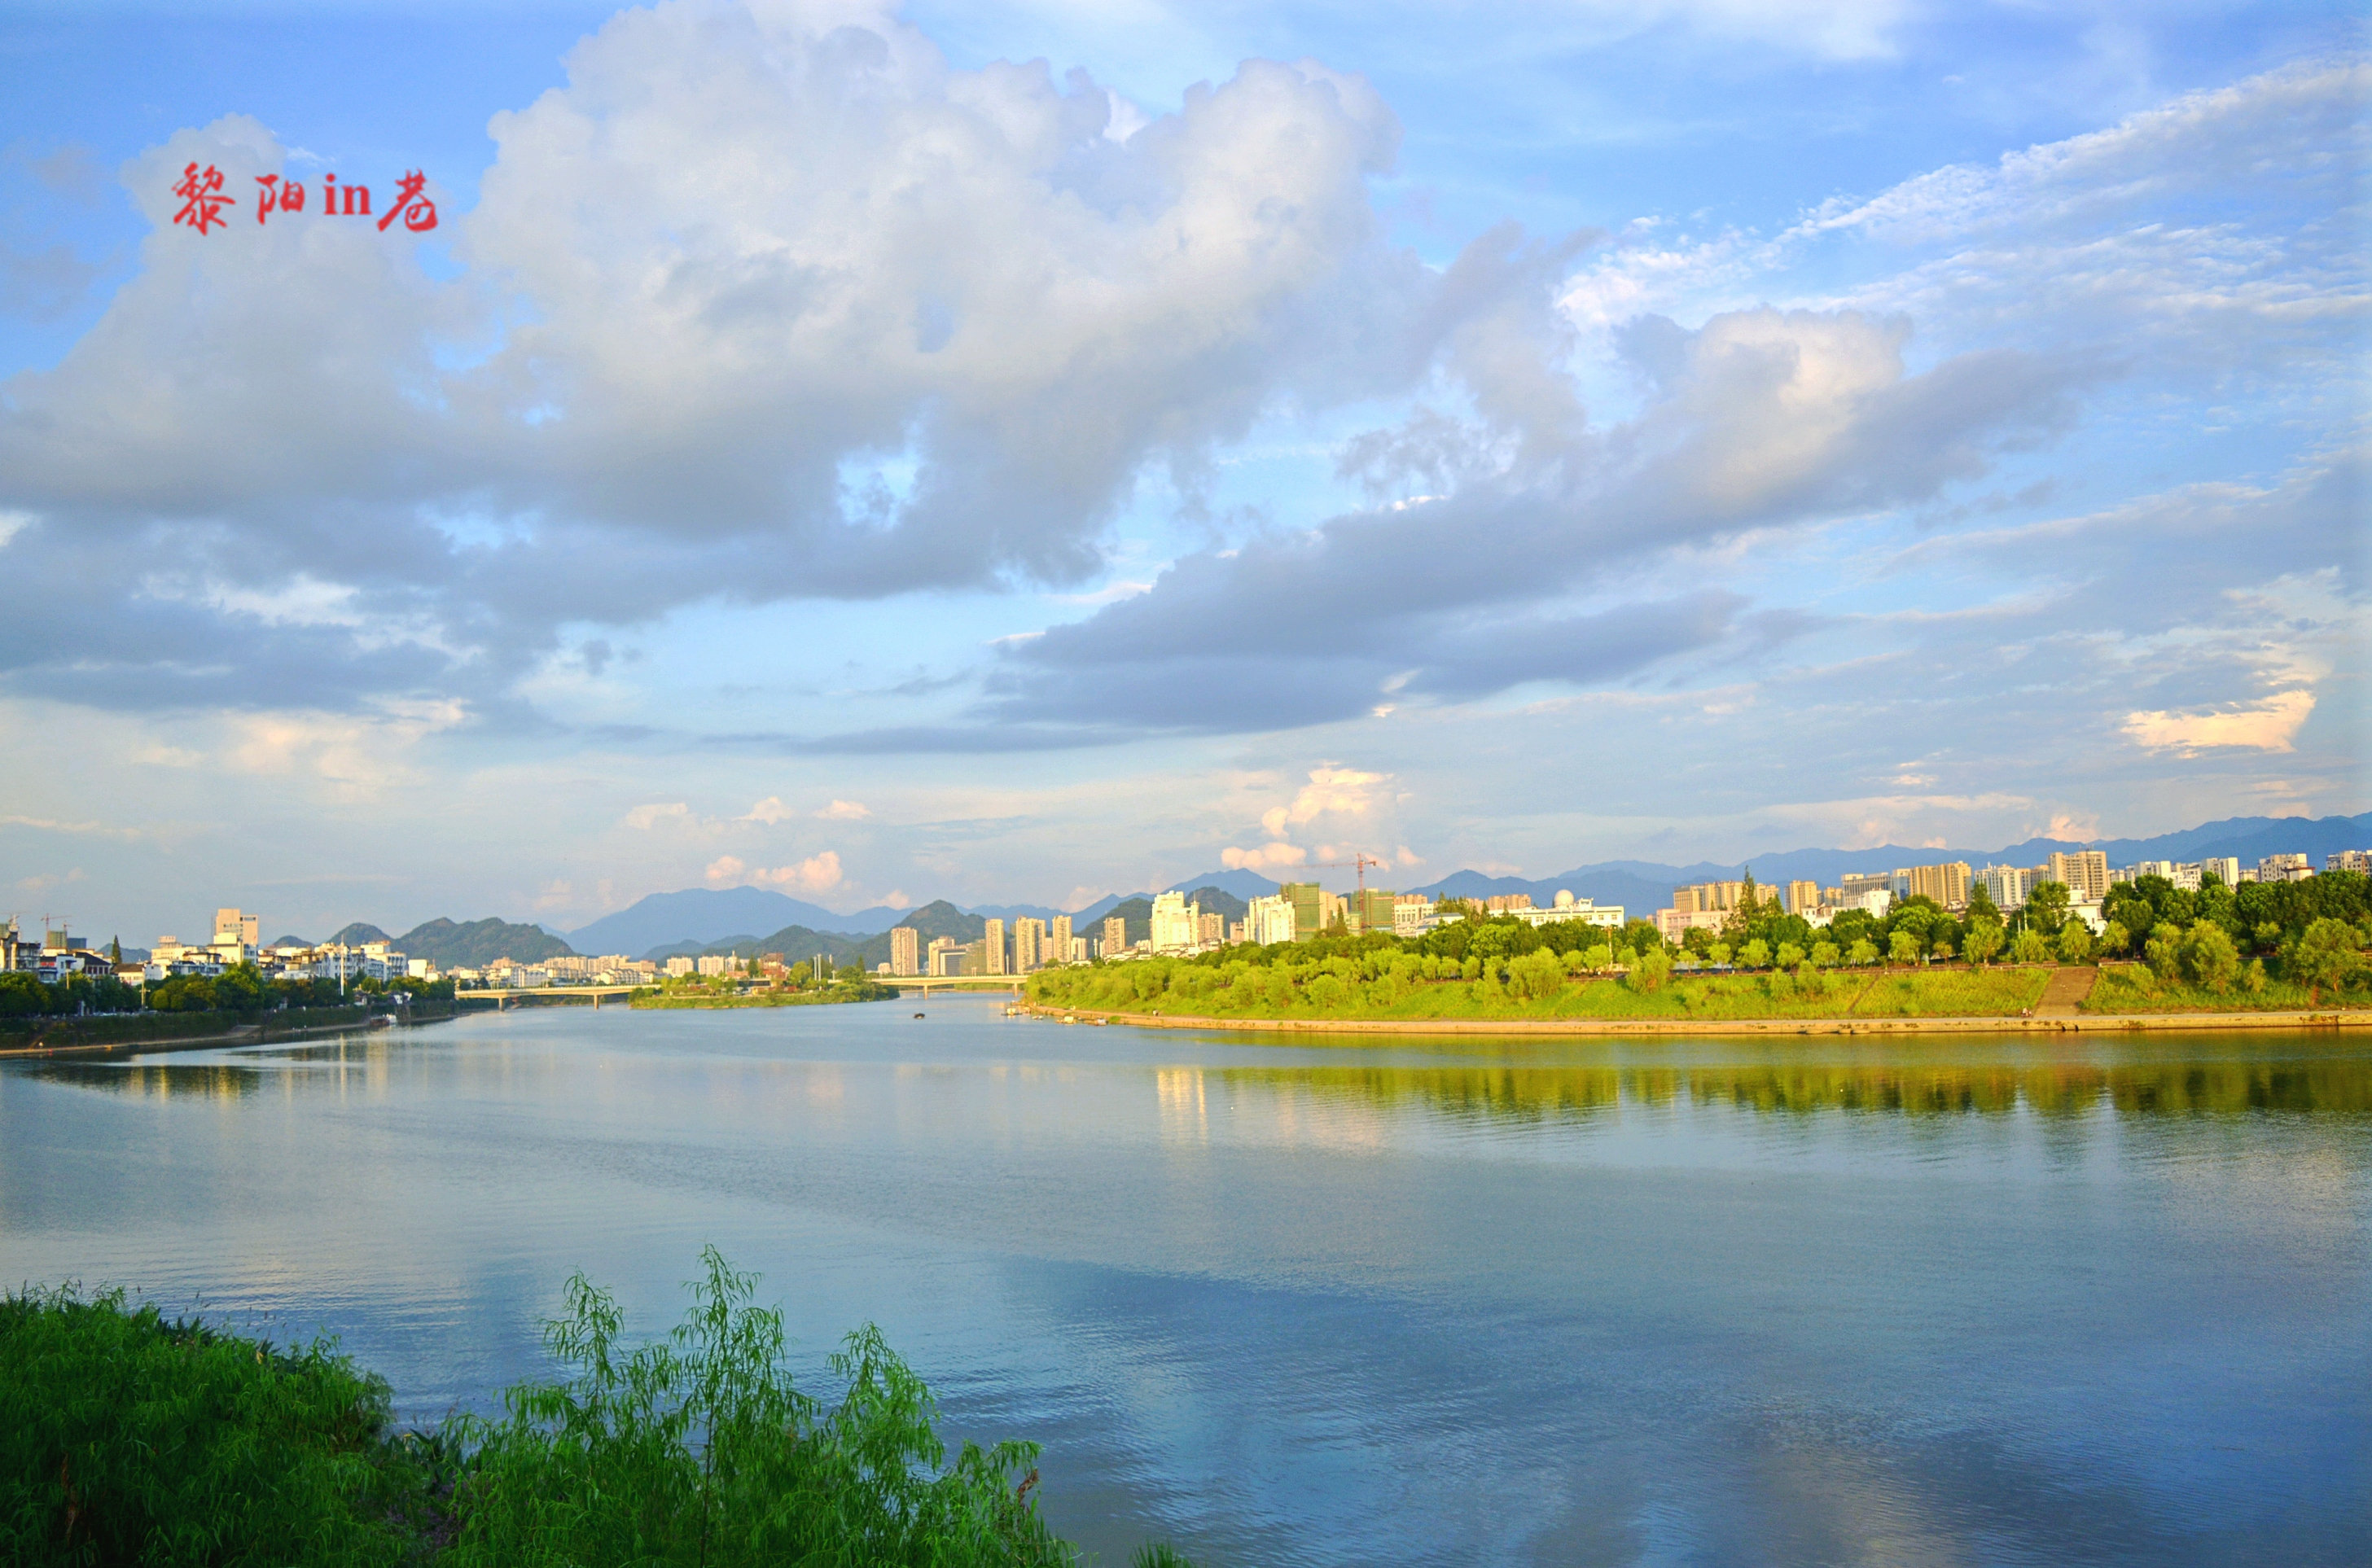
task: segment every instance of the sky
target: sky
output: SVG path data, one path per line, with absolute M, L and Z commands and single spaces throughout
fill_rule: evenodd
M 1161 3 L 332 4 L 0 9 L 0 909 L 141 942 L 238 903 L 279 934 L 494 914 L 572 929 L 656 890 L 759 885 L 842 911 L 945 899 L 1070 906 L 1227 865 L 1418 885 L 1463 867 L 1541 877 L 1601 859 L 1729 860 L 1791 848 L 2146 836 L 2227 817 L 2366 810 L 2366 33 L 2348 6 L 1633 0 L 1176 6 Z M 179 222 L 190 167 L 223 174 L 221 224 Z M 321 211 L 328 178 L 372 191 L 373 218 Z M 259 193 L 296 184 L 308 206 L 258 213 Z

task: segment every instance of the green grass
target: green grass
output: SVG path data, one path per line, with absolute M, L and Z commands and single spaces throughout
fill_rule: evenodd
M 735 990 L 686 989 L 640 993 L 631 998 L 630 1006 L 640 1009 L 721 1009 L 830 1005 L 896 999 L 897 989 L 867 981 L 815 990 L 761 989 L 745 992 Z
M 2268 978 L 2262 990 L 2252 993 L 2238 981 L 2222 993 L 2180 980 L 2157 980 L 2145 966 L 2134 964 L 2103 965 L 2099 981 L 2082 1008 L 2088 1013 L 2122 1014 L 2229 1011 L 2285 1011 L 2314 1009 L 2362 1008 L 2367 1005 L 2367 994 L 2360 990 L 2344 993 L 2326 989 L 2314 999 L 2303 985 Z
M 499 1418 L 458 1417 L 435 1434 L 392 1433 L 385 1382 L 357 1370 L 325 1342 L 288 1352 L 128 1306 L 120 1293 L 87 1300 L 63 1290 L 0 1299 L 0 1536 L 10 1565 L 418 1564 L 448 1568 L 609 1568 L 908 1565 L 917 1568 L 1057 1568 L 1077 1559 L 1038 1514 L 1036 1446 L 1014 1441 L 946 1454 L 930 1390 L 869 1326 L 850 1335 L 831 1365 L 838 1386 L 822 1397 L 792 1386 L 780 1313 L 751 1305 L 756 1283 L 707 1249 L 686 1320 L 665 1339 L 630 1346 L 613 1298 L 576 1275 L 546 1339 L 566 1375 L 507 1389 Z M 1168 1547 L 1148 1547 L 1138 1560 L 1188 1568 Z
M 1879 977 L 1854 1010 L 1855 1016 L 2006 1016 L 2034 1006 L 2049 984 L 2051 969 L 2017 967 L 1971 970 L 1930 970 L 1911 974 L 1891 974 Z

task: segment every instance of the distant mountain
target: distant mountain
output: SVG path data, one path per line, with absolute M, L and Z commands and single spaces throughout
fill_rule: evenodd
M 572 954 L 571 946 L 531 924 L 515 924 L 492 917 L 459 924 L 445 917 L 428 921 L 392 941 L 409 958 L 428 958 L 441 968 L 482 968 L 506 958 L 523 964 Z
M 1027 904 L 984 905 L 970 906 L 967 912 L 984 918 L 1000 918 L 1006 920 L 1009 930 L 1013 922 L 1021 918 L 1035 918 L 1047 921 L 1061 917 L 1068 912 L 1048 906 Z
M 311 947 L 310 943 L 298 936 L 291 935 L 285 935 L 273 940 L 269 945 L 275 947 Z
M 589 954 L 642 953 L 657 947 L 688 943 L 704 945 L 739 934 L 770 931 L 796 923 L 815 929 L 865 933 L 886 930 L 900 912 L 878 907 L 847 916 L 766 889 L 747 887 L 724 889 L 692 889 L 648 895 L 630 907 L 566 934 L 575 949 Z
M 393 940 L 388 934 L 374 925 L 364 923 L 353 923 L 332 934 L 326 941 L 325 946 L 358 946 L 374 942 L 388 942 Z
M 1190 904 L 1198 905 L 1204 913 L 1219 912 L 1231 922 L 1242 920 L 1248 912 L 1248 900 L 1224 889 L 1214 885 L 1203 885 L 1186 891 L 1186 898 Z
M 1765 886 L 1803 878 L 1831 887 L 1845 872 L 1889 871 L 1898 867 L 1962 860 L 1978 868 L 1994 864 L 2037 865 L 2054 851 L 2102 850 L 2114 868 L 2144 860 L 2195 861 L 2215 856 L 2237 856 L 2245 865 L 2275 853 L 2305 853 L 2317 864 L 2335 850 L 2372 847 L 2372 812 L 2352 817 L 2230 819 L 2147 839 L 2072 841 L 2036 839 L 1990 851 L 1888 845 L 1861 850 L 1805 849 L 1763 854 L 1735 865 L 1703 862 L 1680 866 L 1632 860 L 1597 864 L 1536 880 L 1461 871 L 1413 890 L 1437 897 L 1476 898 L 1498 894 L 1529 893 L 1538 904 L 1551 903 L 1560 889 L 1603 904 L 1621 904 L 1634 917 L 1669 905 L 1673 889 L 1695 882 L 1740 877 L 1748 868 Z

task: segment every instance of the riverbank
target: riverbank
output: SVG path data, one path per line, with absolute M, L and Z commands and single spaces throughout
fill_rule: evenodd
M 2091 1033 L 2153 1031 L 2347 1029 L 2372 1028 L 2372 1010 L 2306 1009 L 2302 1010 L 2092 1015 L 1789 1018 L 1651 1018 L 1347 1019 L 1315 1017 L 1265 1018 L 1086 1010 L 1027 1004 L 1016 1007 L 1017 1014 L 1064 1023 L 1209 1030 L 1340 1035 L 1659 1036 L 1898 1036 L 1917 1034 Z
M 373 1020 L 385 1019 L 391 1026 L 414 1027 L 450 1020 L 457 1013 L 451 1003 L 430 1003 L 391 1012 L 357 1007 L 257 1014 L 145 1014 L 40 1020 L 29 1028 L 0 1032 L 0 1060 L 209 1049 L 357 1031 L 373 1027 Z
M 639 1010 L 718 1010 L 837 1005 L 895 1000 L 899 994 L 895 988 L 868 981 L 816 991 L 763 989 L 730 993 L 704 991 L 639 993 L 629 999 L 628 1006 Z

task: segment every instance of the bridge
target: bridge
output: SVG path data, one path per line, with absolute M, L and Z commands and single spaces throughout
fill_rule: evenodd
M 605 998 L 614 1000 L 631 996 L 637 987 L 627 985 L 584 985 L 456 990 L 456 1004 L 491 1004 L 500 1012 L 513 1001 L 532 998 L 550 1001 L 587 1003 L 598 1009 Z

